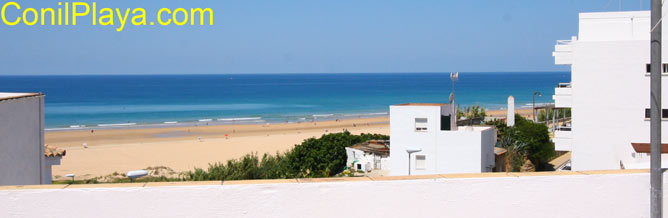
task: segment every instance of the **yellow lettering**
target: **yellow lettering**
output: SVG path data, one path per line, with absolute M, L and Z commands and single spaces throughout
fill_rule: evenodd
M 27 8 L 23 13 L 23 19 L 25 24 L 29 26 L 31 26 L 37 23 L 38 19 L 38 15 L 37 11 L 33 8 Z M 28 21 L 27 16 L 28 12 L 34 13 L 33 14 L 33 19 L 32 21 Z
M 4 4 L 0 12 L 0 16 L 1 16 L 4 23 L 11 26 L 18 24 L 20 21 L 20 17 L 16 17 L 18 18 L 13 22 L 9 22 L 6 18 L 6 16 L 5 12 L 7 7 L 11 5 L 15 6 L 18 9 L 16 10 L 20 9 L 20 5 L 18 3 L 14 2 L 8 2 Z
M 45 22 L 44 22 L 46 15 L 45 17 L 46 12 L 50 12 L 51 18 L 51 25 L 55 25 L 55 11 L 51 8 L 42 8 L 41 11 L 41 25 L 45 25 Z
M 146 25 L 146 11 L 142 8 L 137 8 L 132 11 L 133 15 L 134 15 L 132 19 L 132 24 L 136 26 L 141 25 Z M 139 18 L 141 18 L 141 20 L 142 21 L 138 22 L 135 20 Z M 135 15 L 138 11 L 142 13 L 139 15 Z
M 169 25 L 171 23 L 171 19 L 168 19 L 168 22 L 163 22 L 162 19 L 161 15 L 163 11 L 165 11 L 169 14 L 171 14 L 171 10 L 167 8 L 163 8 L 158 11 L 158 22 L 162 25 Z
M 112 9 L 108 8 L 103 8 L 100 12 L 101 15 L 99 19 L 100 25 L 106 26 L 107 25 L 114 25 L 113 18 L 113 13 Z M 109 13 L 105 15 L 104 14 L 105 12 Z M 105 19 L 107 19 L 107 21 L 102 21 Z
M 119 31 L 118 32 L 122 31 L 124 27 L 127 20 L 127 17 L 130 11 L 130 8 L 126 9 L 125 14 L 124 16 L 123 16 L 118 8 L 116 8 L 117 15 L 118 15 L 121 26 L 115 30 Z
M 79 17 L 88 15 L 90 9 L 88 4 L 84 2 L 74 2 L 73 4 L 72 2 L 73 14 L 72 12 L 73 16 L 72 25 L 76 25 L 77 18 L 79 15 Z M 79 12 L 77 12 L 77 6 L 85 6 L 85 11 L 81 13 Z
M 182 8 L 179 8 L 173 11 L 175 12 L 172 15 L 173 20 L 175 24 L 180 26 L 186 24 L 188 20 L 187 10 L 186 12 L 186 10 Z M 181 23 L 178 21 L 177 16 L 178 12 L 182 12 L 184 14 L 184 18 Z
M 200 8 L 191 8 L 191 25 L 194 25 L 195 19 L 195 14 L 198 13 L 199 13 L 200 17 L 199 16 L 200 25 L 204 25 L 204 15 L 207 11 L 209 15 L 209 25 L 213 25 L 213 12 L 211 8 L 207 8 L 203 10 Z
M 95 26 L 97 21 L 96 18 L 97 13 L 96 8 L 96 2 L 93 2 L 92 7 L 92 13 L 93 11 L 92 18 L 92 25 Z

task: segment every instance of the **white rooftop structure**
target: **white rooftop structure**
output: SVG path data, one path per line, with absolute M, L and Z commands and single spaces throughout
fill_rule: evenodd
M 456 127 L 456 110 L 454 104 L 436 104 L 410 103 L 390 106 L 390 137 L 391 141 L 390 152 L 390 175 L 417 175 L 455 173 L 468 173 L 491 172 L 494 167 L 494 146 L 496 142 L 496 131 L 494 127 L 480 126 L 474 126 Z
M 650 11 L 631 11 L 623 12 L 581 13 L 579 19 L 579 35 L 570 39 L 557 41 L 553 55 L 556 64 L 571 65 L 571 83 L 559 84 L 555 89 L 555 106 L 559 108 L 571 108 L 572 125 L 555 132 L 555 150 L 572 150 L 572 170 L 590 170 L 632 168 L 649 168 L 649 155 L 643 152 L 641 147 L 649 142 L 650 121 L 647 112 L 650 106 L 650 92 L 648 66 L 650 59 Z M 662 141 L 668 141 L 668 124 L 662 122 Z M 668 64 L 668 48 L 664 46 L 663 62 Z M 663 106 L 663 118 L 668 118 L 668 106 Z M 668 96 L 668 88 L 664 85 L 662 91 L 662 96 Z M 668 76 L 665 65 L 663 75 Z M 665 154 L 663 164 L 668 164 Z M 667 38 L 665 33 L 663 39 Z

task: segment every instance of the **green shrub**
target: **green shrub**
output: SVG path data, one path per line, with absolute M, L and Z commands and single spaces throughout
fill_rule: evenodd
M 537 170 L 543 170 L 545 165 L 555 154 L 554 145 L 550 139 L 547 126 L 535 123 L 516 114 L 514 127 L 507 127 L 505 123 L 501 121 L 492 121 L 487 124 L 495 125 L 498 131 L 497 146 L 507 149 L 511 166 L 509 170 L 514 171 L 518 171 L 524 161 L 524 158 L 528 159 L 535 165 Z
M 186 180 L 236 180 L 259 179 L 301 178 L 308 177 L 327 177 L 341 173 L 344 170 L 347 158 L 345 148 L 354 144 L 374 139 L 388 140 L 389 136 L 377 134 L 369 134 L 353 135 L 346 131 L 342 133 L 336 133 L 326 134 L 319 138 L 310 138 L 283 154 L 279 153 L 272 155 L 264 154 L 261 159 L 255 153 L 246 155 L 239 159 L 235 160 L 230 160 L 225 163 L 218 163 L 210 164 L 207 170 L 199 168 L 186 172 L 184 178 Z

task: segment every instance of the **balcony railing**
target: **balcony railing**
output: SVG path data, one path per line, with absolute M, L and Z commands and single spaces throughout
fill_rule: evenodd
M 557 45 L 568 45 L 572 43 L 574 41 L 572 40 L 557 40 Z
M 571 85 L 571 83 L 557 83 L 559 84 L 555 87 L 558 88 L 569 88 L 573 87 Z
M 556 127 L 556 130 L 559 131 L 571 131 L 571 126 L 560 126 Z

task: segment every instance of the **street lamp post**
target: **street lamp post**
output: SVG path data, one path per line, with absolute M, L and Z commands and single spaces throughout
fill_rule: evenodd
M 543 95 L 539 92 L 535 91 L 533 91 L 533 98 L 532 109 L 534 121 L 535 122 L 537 123 L 538 122 L 537 115 L 535 108 L 535 101 L 536 95 L 541 96 Z
M 411 154 L 413 153 L 422 151 L 422 149 L 418 148 L 407 148 L 406 150 L 408 154 L 408 176 L 410 176 L 411 172 L 411 163 L 410 165 L 411 159 Z

